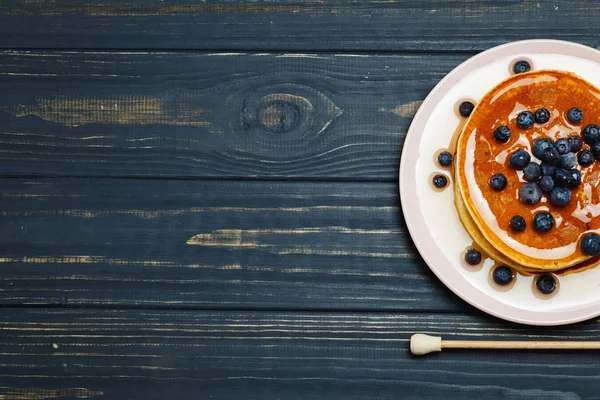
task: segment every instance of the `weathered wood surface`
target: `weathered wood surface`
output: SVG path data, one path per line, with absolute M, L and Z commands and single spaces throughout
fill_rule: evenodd
M 270 182 L 98 179 L 5 179 L 0 182 L 0 224 L 3 228 L 0 237 L 0 304 L 43 304 L 83 306 L 304 309 L 462 310 L 467 308 L 436 280 L 419 256 L 411 241 L 399 209 L 397 185 L 390 183 Z
M 431 314 L 241 312 L 118 310 L 3 309 L 0 315 L 2 338 L 0 342 L 0 396 L 11 399 L 72 398 L 142 399 L 185 398 L 228 398 L 269 399 L 325 398 L 440 399 L 458 398 L 565 399 L 598 398 L 600 353 L 564 351 L 450 351 L 420 358 L 410 356 L 407 339 L 416 331 L 445 337 L 489 340 L 599 340 L 598 322 L 592 321 L 569 328 L 524 328 L 487 317 Z
M 408 336 L 418 331 L 458 339 L 600 340 L 597 320 L 561 328 L 525 328 L 482 315 L 443 287 L 418 256 L 408 234 L 398 205 L 397 172 L 402 144 L 411 119 L 424 97 L 446 73 L 476 52 L 512 40 L 543 37 L 570 40 L 600 48 L 597 32 L 600 4 L 581 0 L 562 2 L 470 0 L 457 1 L 227 0 L 146 0 L 142 1 L 2 0 L 0 8 L 0 202 L 0 399 L 24 400 L 101 398 L 114 399 L 212 398 L 281 399 L 310 398 L 368 398 L 449 399 L 453 398 L 600 399 L 599 353 L 447 351 L 424 359 L 409 356 Z
M 465 55 L 390 55 L 368 56 L 352 54 L 287 54 L 55 52 L 0 51 L 0 171 L 2 175 L 142 177 L 297 178 L 372 180 L 396 180 L 401 146 L 411 119 L 424 97 L 445 74 L 465 59 Z
M 363 0 L 256 0 L 239 2 L 226 0 L 134 0 L 130 1 L 108 0 L 100 1 L 58 0 L 3 0 L 0 4 L 0 48 L 162 49 L 299 50 L 348 50 L 352 51 L 381 50 L 387 51 L 410 50 L 456 51 L 479 50 L 510 41 L 534 38 L 554 38 L 574 41 L 597 47 L 600 41 L 596 33 L 600 10 L 597 2 L 581 0 L 561 1 L 469 0 L 455 1 Z

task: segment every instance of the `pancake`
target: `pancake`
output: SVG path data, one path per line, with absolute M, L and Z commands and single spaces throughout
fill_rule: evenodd
M 463 225 L 470 235 L 473 240 L 481 249 L 486 254 L 495 261 L 502 264 L 513 268 L 521 272 L 534 274 L 532 273 L 540 272 L 536 269 L 528 268 L 518 264 L 517 263 L 500 252 L 483 236 L 467 210 L 457 185 L 454 185 L 454 195 L 455 205 L 460 219 Z
M 600 124 L 600 90 L 581 78 L 571 73 L 551 70 L 541 70 L 512 76 L 492 89 L 479 101 L 465 125 L 457 141 L 455 173 L 456 196 L 455 201 L 461 221 L 475 242 L 493 258 L 521 271 L 554 271 L 574 266 L 586 261 L 585 265 L 590 265 L 590 257 L 582 252 L 578 242 L 585 233 L 600 231 L 600 160 L 587 167 L 575 166 L 581 172 L 582 184 L 571 190 L 571 200 L 565 207 L 551 205 L 546 194 L 536 205 L 528 205 L 519 199 L 519 190 L 524 183 L 523 173 L 509 166 L 509 156 L 519 148 L 530 153 L 535 139 L 547 138 L 555 140 L 581 134 L 584 127 L 589 124 Z M 522 111 L 534 112 L 542 107 L 550 111 L 550 120 L 543 124 L 536 123 L 529 129 L 518 128 L 515 117 Z M 533 216 L 540 211 L 549 211 L 554 218 L 555 226 L 547 232 L 541 233 L 533 228 Z M 508 182 L 506 188 L 501 191 L 493 190 L 489 184 L 490 177 L 497 173 L 505 174 Z M 524 216 L 528 227 L 522 232 L 515 232 L 510 229 L 510 219 L 516 215 Z M 494 132 L 500 125 L 507 125 L 511 131 L 510 139 L 504 144 L 494 139 Z M 579 124 L 570 123 L 566 112 L 573 107 L 577 107 L 583 111 L 583 121 Z M 541 162 L 532 155 L 532 161 Z M 585 143 L 582 149 L 590 149 Z

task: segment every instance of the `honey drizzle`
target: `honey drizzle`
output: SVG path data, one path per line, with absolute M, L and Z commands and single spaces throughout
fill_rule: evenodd
M 449 145 L 447 149 L 439 149 L 435 154 L 434 161 L 439 167 L 449 170 L 451 177 L 449 180 L 449 185 L 455 185 L 456 159 L 456 152 L 458 140 L 468 121 L 468 117 L 462 117 L 458 113 L 460 120 L 451 138 Z M 494 261 L 494 265 L 491 270 L 492 274 L 495 267 L 504 264 L 496 260 L 486 252 L 474 241 L 471 245 L 464 250 L 461 254 L 461 264 L 471 271 L 480 270 L 485 262 L 486 258 Z M 588 269 L 596 267 L 600 262 L 600 256 L 598 256 L 575 265 L 564 269 L 552 271 L 555 276 L 563 276 L 584 271 Z M 515 278 L 510 286 L 511 289 L 518 275 L 525 276 L 535 276 L 549 272 L 544 270 L 536 270 L 516 264 L 510 267 L 515 273 Z M 473 248 L 479 251 L 482 256 L 482 262 L 477 266 L 469 266 L 464 260 L 464 254 L 469 248 Z M 448 151 L 452 156 L 452 162 L 448 167 L 440 166 L 437 160 L 437 156 L 444 151 Z M 469 231 L 465 226 L 461 218 L 459 219 L 465 230 L 470 235 Z M 529 142 L 525 147 L 530 151 Z M 556 113 L 553 117 L 557 117 Z M 534 285 L 536 280 L 534 278 Z

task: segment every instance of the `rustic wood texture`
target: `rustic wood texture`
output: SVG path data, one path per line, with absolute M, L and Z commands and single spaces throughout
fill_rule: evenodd
M 390 183 L 270 182 L 98 179 L 3 179 L 0 197 L 0 256 L 1 285 L 0 304 L 48 304 L 78 306 L 250 308 L 291 309 L 315 309 L 461 310 L 467 308 L 433 277 L 413 246 L 400 212 L 396 185 Z
M 445 337 L 490 340 L 593 340 L 599 337 L 597 323 L 592 321 L 569 328 L 524 328 L 487 317 L 431 314 L 242 312 L 113 310 L 5 309 L 0 315 L 2 362 L 0 366 L 0 395 L 10 399 L 67 398 L 117 399 L 145 398 L 214 398 L 275 399 L 320 398 L 443 399 L 456 398 L 567 399 L 596 398 L 600 380 L 597 369 L 600 352 L 450 350 L 424 357 L 411 356 L 408 347 L 409 336 L 416 331 Z
M 407 349 L 410 335 L 419 332 L 456 340 L 600 340 L 597 320 L 560 328 L 526 328 L 488 317 L 461 301 L 434 277 L 414 248 L 399 208 L 397 176 L 400 152 L 411 119 L 428 92 L 449 71 L 478 51 L 509 41 L 542 37 L 570 40 L 600 48 L 597 32 L 600 4 L 581 0 L 565 2 L 469 0 L 457 1 L 229 0 L 146 0 L 142 1 L 2 0 L 0 12 L 0 399 L 264 399 L 336 398 L 476 399 L 600 399 L 599 352 L 448 350 L 429 357 L 413 358 Z
M 205 1 L 183 0 L 82 1 L 76 0 L 3 0 L 0 4 L 0 48 L 164 49 L 297 50 L 343 50 L 352 51 L 381 50 L 385 51 L 414 50 L 452 51 L 479 50 L 510 41 L 533 38 L 551 38 L 575 41 L 595 47 L 600 45 L 596 31 L 600 8 L 597 2 L 581 0 L 561 1 L 467 0 L 455 1 L 359 0 L 258 0 L 246 1 L 212 0 Z
M 401 146 L 412 116 L 426 95 L 445 74 L 465 59 L 465 55 L 391 55 L 367 56 L 352 54 L 285 54 L 58 52 L 0 51 L 0 85 L 4 88 L 0 94 L 0 174 L 7 176 L 33 175 L 44 176 L 279 178 L 304 178 L 370 180 L 396 180 Z

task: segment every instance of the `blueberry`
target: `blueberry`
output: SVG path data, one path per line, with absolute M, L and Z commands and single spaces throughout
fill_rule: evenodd
M 560 161 L 560 156 L 554 147 L 553 147 L 549 149 L 545 159 L 541 160 L 547 162 L 548 164 L 555 165 Z
M 592 153 L 588 150 L 582 150 L 582 151 L 578 153 L 578 161 L 581 166 L 586 167 L 590 165 L 594 162 L 594 157 Z
M 494 136 L 497 141 L 503 143 L 507 142 L 510 138 L 510 134 L 511 134 L 510 130 L 507 125 L 503 125 L 499 127 L 494 131 Z
M 562 154 L 557 167 L 565 169 L 570 169 L 574 167 L 577 163 L 577 157 L 575 153 Z
M 568 138 L 571 153 L 572 152 L 577 152 L 581 149 L 583 142 L 581 136 L 577 135 Z
M 580 171 L 576 169 L 569 169 L 568 172 L 570 176 L 569 182 L 568 183 L 568 187 L 574 188 L 579 186 L 581 183 L 582 179 Z
M 560 155 L 551 140 L 547 138 L 535 140 L 532 149 L 533 155 L 542 161 L 552 165 L 556 165 L 560 159 Z
M 482 260 L 482 256 L 480 252 L 478 250 L 474 249 L 469 249 L 465 254 L 465 261 L 470 265 L 476 265 L 480 264 Z
M 585 235 L 581 241 L 580 245 L 582 250 L 584 254 L 591 256 L 595 256 L 600 254 L 600 236 L 591 232 L 590 234 Z
M 552 205 L 559 207 L 563 207 L 567 205 L 571 199 L 571 192 L 568 188 L 562 187 L 556 187 L 550 192 L 549 196 L 549 200 Z
M 544 151 L 549 148 L 554 147 L 554 144 L 551 139 L 545 138 L 541 139 L 536 139 L 533 143 L 533 147 L 530 149 L 533 153 L 533 155 L 539 158 L 539 156 L 544 156 Z
M 555 279 L 550 275 L 542 275 L 537 279 L 536 284 L 536 286 L 539 291 L 544 294 L 549 294 L 553 292 L 556 288 L 557 287 Z
M 470 116 L 474 108 L 474 104 L 468 101 L 465 101 L 460 104 L 458 109 L 461 116 L 466 117 Z
M 490 178 L 489 183 L 493 190 L 500 191 L 505 188 L 507 184 L 507 180 L 506 176 L 500 173 L 497 173 Z
M 530 155 L 527 151 L 521 150 L 517 150 L 510 156 L 509 161 L 509 165 L 514 168 L 519 170 L 525 168 L 525 166 L 529 163 L 531 159 Z
M 441 174 L 436 174 L 433 178 L 432 180 L 433 184 L 436 188 L 441 188 L 445 187 L 448 183 L 448 180 L 446 176 Z
M 493 270 L 493 280 L 499 285 L 506 285 L 513 281 L 514 277 L 514 273 L 513 272 L 509 267 L 505 266 L 499 266 Z
M 516 215 L 511 218 L 510 222 L 510 226 L 512 230 L 516 232 L 520 232 L 524 231 L 526 227 L 526 223 L 525 219 L 521 216 L 520 215 Z
M 526 181 L 533 182 L 538 182 L 541 177 L 543 172 L 542 168 L 538 163 L 534 162 L 530 162 L 524 169 L 524 178 Z
M 550 114 L 548 110 L 545 108 L 541 108 L 536 111 L 534 115 L 535 119 L 536 122 L 542 124 L 548 122 L 550 118 Z
M 524 112 L 519 113 L 517 117 L 516 122 L 519 127 L 523 129 L 527 129 L 534 125 L 534 120 L 535 122 L 534 116 L 531 112 L 527 111 L 522 111 Z
M 570 108 L 567 113 L 567 117 L 570 122 L 576 124 L 581 123 L 583 118 L 583 114 L 582 112 L 579 108 L 576 107 Z
M 556 172 L 554 177 L 555 185 L 561 187 L 568 187 L 573 188 L 579 186 L 581 182 L 581 176 L 580 172 L 576 169 L 564 170 L 566 169 L 557 168 Z
M 568 185 L 569 181 L 569 175 L 566 169 L 557 168 L 554 178 L 555 184 L 557 186 L 565 187 Z
M 545 175 L 541 177 L 539 182 L 538 183 L 539 186 L 542 191 L 547 193 L 551 191 L 554 187 L 554 181 L 552 177 L 547 175 Z
M 600 157 L 600 141 L 590 145 L 590 150 L 595 159 L 599 159 Z
M 559 153 L 560 154 L 562 155 L 570 152 L 571 151 L 570 146 L 568 139 L 564 138 L 559 138 L 554 144 L 554 145 Z
M 581 135 L 584 142 L 588 144 L 592 144 L 598 142 L 600 139 L 600 128 L 598 125 L 594 124 L 590 124 L 586 126 L 585 126 L 583 130 Z
M 451 165 L 452 161 L 452 155 L 451 153 L 447 151 L 442 151 L 438 156 L 438 163 L 442 166 L 446 167 Z
M 526 183 L 519 189 L 519 197 L 524 204 L 533 205 L 539 203 L 541 199 L 543 194 L 541 189 L 537 183 Z
M 527 72 L 531 70 L 531 66 L 528 61 L 524 60 L 521 60 L 516 62 L 513 66 L 513 72 L 516 74 Z
M 552 177 L 554 176 L 556 171 L 556 167 L 555 166 L 544 163 L 542 163 L 543 176 L 544 175 L 546 175 Z
M 538 213 L 534 217 L 534 227 L 537 231 L 542 233 L 547 232 L 554 226 L 554 219 L 549 212 L 543 211 Z

